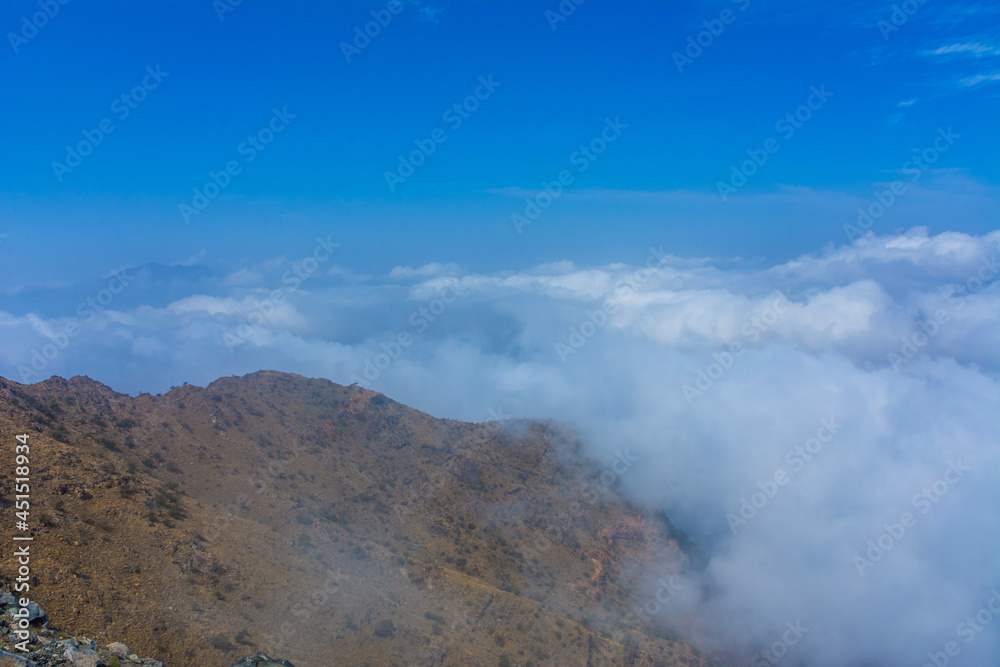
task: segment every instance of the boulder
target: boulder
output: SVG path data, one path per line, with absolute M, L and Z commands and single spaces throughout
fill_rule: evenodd
M 82 650 L 67 649 L 63 656 L 75 667 L 98 667 L 100 660 L 99 656 L 96 652 L 88 650 Z
M 25 656 L 0 650 L 0 667 L 36 667 L 36 664 L 31 660 Z
M 127 658 L 131 653 L 130 649 L 122 643 L 118 642 L 110 643 L 106 648 L 115 656 L 121 658 Z
M 29 613 L 28 620 L 31 624 L 37 621 L 43 623 L 48 620 L 47 615 L 37 603 L 33 601 L 29 601 L 27 608 Z
M 279 659 L 273 659 L 262 653 L 260 653 L 255 656 L 245 658 L 231 667 L 295 667 L 290 662 Z

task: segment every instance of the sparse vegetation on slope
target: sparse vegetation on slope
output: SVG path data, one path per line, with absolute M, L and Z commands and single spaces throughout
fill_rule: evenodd
M 510 664 L 515 665 L 708 665 L 681 642 L 662 638 L 628 611 L 644 599 L 643 581 L 688 567 L 684 543 L 662 515 L 648 514 L 617 499 L 599 480 L 602 468 L 578 457 L 573 439 L 554 423 L 470 424 L 432 418 L 368 390 L 269 371 L 244 377 L 222 379 L 205 388 L 181 386 L 161 397 L 120 395 L 87 378 L 53 379 L 30 387 L 0 380 L 0 425 L 4 434 L 27 431 L 34 442 L 35 507 L 49 515 L 47 526 L 35 521 L 37 560 L 33 594 L 68 626 L 102 640 L 120 640 L 173 666 L 232 664 L 248 646 L 306 665 Z M 10 485 L 10 471 L 0 470 L 0 482 Z

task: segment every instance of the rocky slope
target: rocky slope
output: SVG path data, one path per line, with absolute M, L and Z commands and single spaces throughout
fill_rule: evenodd
M 53 379 L 28 387 L 0 379 L 0 448 L 12 453 L 16 434 L 28 433 L 31 450 L 32 597 L 67 627 L 103 642 L 120 641 L 169 665 L 230 665 L 242 655 L 262 651 L 308 667 L 334 665 L 709 665 L 705 658 L 631 610 L 653 597 L 659 581 L 690 566 L 691 551 L 663 514 L 646 512 L 617 498 L 613 482 L 627 461 L 584 461 L 572 436 L 558 425 L 533 422 L 471 424 L 432 418 L 372 391 L 275 372 L 261 372 L 243 377 L 221 379 L 204 388 L 185 385 L 161 396 L 128 397 L 87 378 Z M 12 544 L 14 463 L 10 455 L 0 469 L 3 510 L 0 538 Z M 16 563 L 4 552 L 0 588 L 11 589 Z
M 0 667 L 63 667 L 68 665 L 74 667 L 164 667 L 163 663 L 155 659 L 141 658 L 135 654 L 124 644 L 117 641 L 102 647 L 90 638 L 75 636 L 51 626 L 47 615 L 36 602 L 31 601 L 24 607 L 9 591 L 0 591 Z M 244 659 L 231 667 L 295 667 L 290 663 L 280 659 L 274 660 L 263 653 Z

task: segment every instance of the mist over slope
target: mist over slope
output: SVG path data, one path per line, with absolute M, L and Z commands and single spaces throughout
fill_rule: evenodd
M 965 664 L 987 665 L 1000 651 L 1000 623 L 974 620 L 997 589 L 1000 512 L 996 440 L 1000 418 L 1000 289 L 996 284 L 1000 232 L 979 236 L 914 229 L 901 234 L 872 236 L 778 265 L 742 260 L 673 257 L 658 241 L 621 264 L 591 267 L 560 263 L 490 274 L 472 274 L 450 264 L 398 268 L 386 276 L 355 275 L 328 262 L 288 257 L 226 269 L 222 278 L 190 283 L 188 296 L 165 300 L 138 284 L 113 299 L 37 372 L 30 367 L 35 352 L 57 343 L 70 317 L 2 314 L 7 337 L 0 372 L 15 379 L 86 373 L 133 393 L 267 367 L 362 384 L 433 414 L 470 420 L 528 416 L 558 419 L 578 425 L 589 454 L 610 464 L 618 451 L 636 459 L 619 481 L 634 499 L 659 506 L 702 547 L 709 562 L 702 576 L 686 581 L 667 601 L 650 606 L 654 620 L 690 619 L 687 637 L 707 649 L 723 649 L 748 659 L 770 646 L 790 665 L 919 664 L 955 641 Z M 316 239 L 303 239 L 303 257 L 311 257 Z
M 645 579 L 651 575 L 668 582 L 692 569 L 697 552 L 661 511 L 646 511 L 619 498 L 615 482 L 632 462 L 619 459 L 606 468 L 581 456 L 571 431 L 555 423 L 473 424 L 435 419 L 370 390 L 274 372 L 218 380 L 205 388 L 185 385 L 162 396 L 127 397 L 85 377 L 55 378 L 28 387 L 0 379 L 0 434 L 26 433 L 32 461 L 32 597 L 64 627 L 80 628 L 104 643 L 118 639 L 173 666 L 228 665 L 250 652 L 263 651 L 301 665 L 364 665 L 457 667 L 473 664 L 566 665 L 653 667 L 680 664 L 709 667 L 711 663 L 672 634 L 629 611 L 657 592 Z M 0 584 L 11 587 L 16 573 L 3 569 Z M 11 475 L 0 471 L 0 483 L 12 485 Z M 11 539 L 12 522 L 2 532 Z

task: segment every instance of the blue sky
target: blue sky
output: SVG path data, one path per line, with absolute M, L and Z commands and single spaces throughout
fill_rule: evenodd
M 102 273 L 123 264 L 177 263 L 204 250 L 211 262 L 233 265 L 275 251 L 294 252 L 299 232 L 334 232 L 350 250 L 347 263 L 360 272 L 437 261 L 490 271 L 564 259 L 580 262 L 629 261 L 649 243 L 668 243 L 678 254 L 783 259 L 838 241 L 839 228 L 879 184 L 890 180 L 912 153 L 930 145 L 938 128 L 952 126 L 963 138 L 920 179 L 929 191 L 909 197 L 913 216 L 893 215 L 881 222 L 886 230 L 915 224 L 981 233 L 996 223 L 999 82 L 1000 50 L 995 41 L 1000 14 L 994 6 L 928 1 L 892 33 L 878 25 L 892 18 L 892 3 L 854 2 L 827 9 L 780 2 L 585 2 L 551 29 L 557 2 L 408 2 L 349 64 L 340 49 L 385 3 L 242 3 L 225 12 L 208 1 L 165 3 L 69 2 L 27 41 L 4 45 L 2 75 L 7 93 L 0 102 L 4 152 L 0 173 L 0 224 L 17 253 L 4 261 L 3 279 L 18 282 L 29 266 L 53 278 Z M 573 152 L 596 137 L 609 116 L 629 125 L 525 234 L 516 234 L 509 217 L 524 208 L 523 194 L 569 167 Z M 237 153 L 239 143 L 266 125 L 275 106 L 296 117 L 191 225 L 177 210 Z M 716 184 L 769 137 L 779 137 L 781 148 L 724 204 Z M 407 181 L 391 192 L 383 174 L 438 126 L 449 136 Z M 52 165 L 106 117 L 116 128 L 76 169 L 57 178 Z M 787 141 L 775 132 L 775 122 L 807 101 L 811 86 L 824 86 L 834 95 Z M 480 75 L 501 83 L 456 130 L 443 121 L 442 113 L 474 92 Z M 169 75 L 122 121 L 110 105 L 157 66 Z M 734 18 L 681 73 L 672 57 L 725 11 Z M 1 16 L 5 33 L 18 34 L 38 3 L 12 1 Z M 946 224 L 934 213 L 957 212 Z M 37 248 L 54 236 L 66 241 Z

